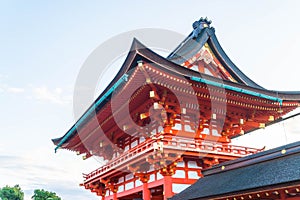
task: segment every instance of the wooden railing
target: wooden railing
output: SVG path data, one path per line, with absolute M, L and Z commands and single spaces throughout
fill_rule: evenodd
M 150 151 L 153 145 L 152 144 L 156 141 L 151 140 L 147 140 L 139 145 L 125 152 L 124 152 L 119 156 L 109 161 L 108 163 L 97 169 L 88 174 L 84 174 L 84 178 L 86 182 L 87 181 L 93 178 L 98 175 L 100 175 L 110 170 L 119 166 L 140 154 L 145 153 L 148 151 L 146 150 Z
M 214 142 L 206 142 L 208 141 L 203 142 L 195 140 L 183 139 L 175 137 L 174 136 L 171 140 L 165 139 L 162 140 L 164 148 L 172 148 L 180 150 L 189 151 L 195 151 L 199 152 L 200 151 L 210 153 L 208 152 L 221 153 L 242 156 L 253 154 L 261 151 L 264 149 L 259 149 L 248 147 L 238 146 L 225 144 Z
M 106 164 L 88 174 L 84 174 L 84 182 L 87 182 L 109 171 L 122 165 L 138 156 L 151 151 L 158 147 L 164 149 L 175 149 L 179 151 L 192 151 L 201 153 L 205 153 L 224 154 L 232 156 L 244 156 L 256 153 L 261 151 L 264 149 L 258 149 L 246 147 L 225 144 L 200 140 L 181 138 L 173 136 L 174 137 L 166 137 L 155 140 L 149 139 L 137 146 L 123 153 L 119 156 L 111 160 Z

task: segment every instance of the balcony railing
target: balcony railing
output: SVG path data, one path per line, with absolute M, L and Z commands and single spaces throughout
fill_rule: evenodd
M 154 140 L 152 139 L 147 140 L 139 145 L 123 153 L 119 156 L 111 160 L 106 164 L 88 174 L 84 174 L 84 181 L 87 182 L 108 172 L 109 171 L 119 167 L 125 164 L 125 163 L 134 159 L 141 155 L 159 148 L 164 150 L 167 149 L 174 149 L 180 151 L 189 151 L 203 153 L 221 154 L 226 155 L 239 157 L 248 155 L 256 153 L 261 151 L 264 149 L 258 149 L 246 147 L 225 144 L 213 142 L 203 141 L 199 140 L 182 138 L 172 136 L 174 137 L 165 137 Z
M 166 139 L 162 140 L 164 148 L 170 148 L 187 151 L 192 151 L 210 153 L 219 153 L 228 155 L 228 154 L 232 155 L 243 156 L 253 154 L 261 151 L 264 149 L 259 149 L 248 147 L 239 146 L 223 144 L 221 143 L 211 142 L 207 142 L 207 141 L 203 142 L 195 140 L 183 139 L 175 137 L 171 137 L 173 138 L 170 140 Z
M 108 163 L 97 169 L 88 174 L 84 174 L 84 176 L 85 182 L 95 177 L 96 176 L 101 175 L 112 169 L 117 167 L 123 164 L 127 161 L 136 157 L 141 154 L 145 153 L 151 150 L 153 147 L 154 140 L 147 140 L 139 145 L 123 153 L 119 156 L 109 161 Z

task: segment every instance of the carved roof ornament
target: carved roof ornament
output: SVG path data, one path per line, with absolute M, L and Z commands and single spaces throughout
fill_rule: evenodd
M 195 21 L 192 26 L 193 26 L 193 30 L 194 29 L 191 36 L 192 38 L 196 38 L 199 34 L 201 30 L 205 28 L 210 27 L 210 25 L 212 22 L 210 19 L 209 21 L 207 17 L 204 18 L 202 17 L 198 20 L 200 21 Z

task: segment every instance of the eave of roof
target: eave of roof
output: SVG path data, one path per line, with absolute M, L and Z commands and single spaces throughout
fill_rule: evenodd
M 77 132 L 77 128 L 82 127 L 92 117 L 96 114 L 94 110 L 99 110 L 99 107 L 102 107 L 105 103 L 102 98 L 110 98 L 111 90 L 118 86 L 120 83 L 118 82 L 133 67 L 132 64 L 137 58 L 139 56 L 157 64 L 164 69 L 172 73 L 181 75 L 186 77 L 190 79 L 200 79 L 209 81 L 213 82 L 217 84 L 226 84 L 226 85 L 251 91 L 259 94 L 264 95 L 278 99 L 279 101 L 284 100 L 291 100 L 300 101 L 300 92 L 284 92 L 272 91 L 259 87 L 254 87 L 240 83 L 235 83 L 230 81 L 224 80 L 208 75 L 199 73 L 187 68 L 181 66 L 175 63 L 169 59 L 167 59 L 157 54 L 138 41 L 137 39 L 134 39 L 130 50 L 122 66 L 119 71 L 115 77 L 108 86 L 87 110 L 71 128 L 67 132 L 64 136 L 52 140 L 56 146 L 55 151 L 59 148 L 71 138 L 75 136 Z M 211 31 L 213 30 L 205 28 L 205 31 Z
M 115 77 L 114 78 L 105 89 L 86 111 L 67 132 L 65 135 L 59 138 L 52 139 L 52 141 L 56 146 L 55 151 L 55 153 L 59 147 L 60 149 L 60 147 L 77 133 L 77 129 L 84 125 L 88 120 L 96 114 L 96 110 L 100 107 L 104 105 L 105 103 L 103 100 L 110 97 L 113 89 L 117 88 L 121 83 L 120 79 L 121 80 L 125 80 L 127 77 L 126 73 L 129 69 L 131 65 L 129 64 L 131 63 L 141 47 L 141 43 L 136 39 L 134 38 L 129 52 L 122 66 Z

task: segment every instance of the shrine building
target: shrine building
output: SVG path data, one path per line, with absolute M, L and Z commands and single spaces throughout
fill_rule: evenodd
M 294 167 L 293 157 L 298 164 L 299 174 L 299 143 L 276 150 L 267 151 L 250 147 L 231 145 L 231 139 L 278 122 L 282 117 L 300 106 L 300 92 L 268 90 L 257 84 L 248 77 L 231 61 L 222 48 L 211 25 L 211 21 L 202 18 L 193 23 L 193 30 L 168 57 L 163 57 L 152 51 L 136 39 L 133 40 L 131 48 L 119 71 L 106 88 L 75 124 L 62 137 L 54 139 L 55 150 L 62 149 L 70 150 L 86 159 L 92 157 L 101 157 L 107 162 L 102 166 L 95 166 L 95 170 L 83 176 L 81 186 L 105 200 L 121 200 L 142 199 L 146 200 L 189 199 L 218 199 L 223 200 L 262 199 L 285 199 L 299 197 L 299 175 L 296 181 L 294 175 L 290 181 L 298 184 L 286 187 L 287 182 L 278 182 L 278 187 L 273 187 L 276 181 L 270 178 L 277 175 L 284 176 L 285 171 L 280 172 L 281 167 L 273 171 L 272 166 L 284 167 L 284 159 Z M 254 177 L 261 169 L 270 167 L 270 171 L 263 177 Z M 286 154 L 281 152 L 282 149 L 286 149 Z M 287 169 L 286 173 L 293 173 Z M 281 198 L 281 193 L 286 195 Z

